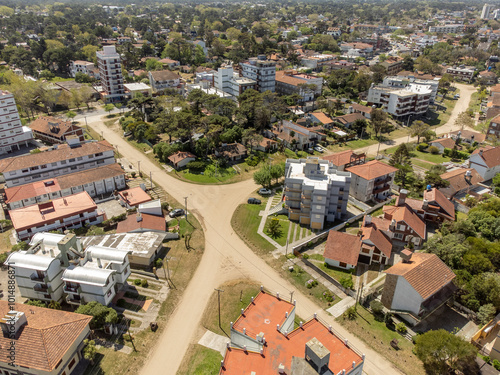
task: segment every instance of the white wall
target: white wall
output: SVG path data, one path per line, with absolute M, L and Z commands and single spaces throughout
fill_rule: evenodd
M 422 297 L 418 294 L 412 286 L 402 276 L 398 276 L 397 282 L 392 303 L 391 309 L 409 311 L 416 315 L 419 313 L 421 304 L 423 301 Z

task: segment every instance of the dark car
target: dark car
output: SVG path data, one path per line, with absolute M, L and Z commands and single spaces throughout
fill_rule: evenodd
M 261 204 L 261 200 L 260 200 L 256 198 L 249 198 L 248 200 L 248 204 Z
M 176 217 L 184 215 L 184 210 L 179 208 L 177 209 L 175 209 L 169 212 L 169 217 L 173 218 Z

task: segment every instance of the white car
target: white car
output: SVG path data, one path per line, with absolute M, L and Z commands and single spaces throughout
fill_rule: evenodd
M 261 195 L 271 195 L 272 193 L 272 191 L 268 189 L 262 188 L 260 189 L 259 189 L 258 193 Z
M 322 148 L 318 146 L 315 146 L 314 149 L 316 151 L 322 153 L 324 152 Z

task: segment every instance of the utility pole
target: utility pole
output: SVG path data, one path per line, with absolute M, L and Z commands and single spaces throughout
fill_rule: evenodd
M 138 163 L 138 170 L 139 178 L 141 176 L 140 167 L 140 160 L 136 163 Z
M 215 289 L 218 293 L 218 306 L 219 322 L 219 327 L 222 328 L 221 325 L 221 318 L 220 301 L 220 293 L 225 291 L 221 289 Z
M 152 177 L 152 173 L 150 170 L 150 176 L 151 190 L 153 189 Z
M 185 218 L 187 222 L 187 201 L 188 197 L 186 197 L 188 196 L 184 197 L 185 201 Z
M 294 302 L 293 301 L 293 297 L 294 291 L 290 291 L 290 303 Z

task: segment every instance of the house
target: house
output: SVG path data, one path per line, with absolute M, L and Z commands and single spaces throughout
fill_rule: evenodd
M 423 200 L 420 200 L 407 197 L 407 191 L 404 189 L 401 190 L 396 202 L 396 206 L 408 205 L 419 217 L 426 221 L 441 223 L 444 221 L 455 221 L 455 208 L 453 203 L 449 200 L 446 197 L 443 193 L 436 188 L 428 188 L 424 191 Z
M 168 159 L 175 169 L 179 169 L 185 167 L 189 162 L 194 161 L 195 161 L 196 157 L 195 155 L 189 152 L 186 152 L 178 151 L 168 157 Z
M 487 138 L 490 140 L 495 140 L 500 138 L 500 114 L 492 119 L 489 125 L 487 132 Z
M 451 200 L 454 198 L 463 198 L 466 194 L 479 195 L 489 191 L 489 190 L 480 184 L 485 180 L 475 169 L 458 168 L 458 169 L 441 174 L 440 177 L 444 180 L 449 182 L 449 185 L 438 189 L 444 194 L 446 198 Z
M 4 201 L 10 210 L 35 204 L 42 203 L 49 200 L 74 194 L 85 191 L 93 198 L 97 196 L 112 193 L 116 190 L 120 190 L 126 188 L 125 176 L 125 172 L 119 164 L 116 163 L 96 168 L 85 170 L 78 172 L 49 179 L 12 187 L 5 189 Z
M 174 60 L 167 58 L 165 58 L 158 61 L 164 66 L 166 66 L 170 69 L 173 69 L 180 66 L 180 62 L 176 60 Z
M 241 160 L 247 157 L 247 150 L 245 146 L 239 143 L 232 143 L 230 144 L 223 144 L 215 150 L 215 155 L 218 157 L 223 157 L 230 161 L 236 161 Z
M 310 114 L 310 119 L 315 123 L 319 123 L 323 125 L 325 127 L 329 129 L 333 127 L 335 122 L 336 121 L 332 119 L 323 112 L 314 112 Z
M 482 178 L 486 181 L 490 180 L 498 173 L 500 173 L 500 147 L 497 147 L 491 148 L 480 148 L 475 150 L 471 155 L 469 159 L 469 167 L 477 171 Z
M 136 187 L 127 190 L 121 191 L 118 194 L 120 200 L 120 204 L 128 209 L 133 208 L 143 203 L 151 201 L 151 197 L 140 187 Z
M 43 116 L 38 118 L 29 125 L 33 133 L 34 137 L 48 143 L 52 144 L 57 143 L 61 144 L 66 142 L 68 136 L 72 135 L 78 137 L 79 142 L 85 142 L 84 129 L 76 125 L 71 121 L 66 121 L 50 116 Z
M 352 113 L 336 117 L 333 120 L 341 125 L 346 126 L 344 127 L 349 128 L 352 124 L 358 120 L 365 120 L 365 119 L 364 115 L 358 112 L 354 112 L 356 113 Z
M 166 232 L 166 222 L 164 217 L 138 212 L 130 215 L 129 214 L 125 220 L 118 223 L 116 233 L 137 233 L 149 231 L 156 232 Z
M 284 185 L 285 197 L 285 206 L 288 210 L 288 216 L 290 220 L 296 220 L 303 224 L 308 225 L 313 229 L 322 229 L 324 225 L 325 221 L 334 221 L 346 213 L 349 188 L 351 181 L 351 173 L 338 171 L 327 160 L 323 160 L 313 157 L 309 157 L 306 159 L 287 159 L 285 166 L 285 181 Z
M 54 149 L 35 154 L 28 154 L 0 160 L 0 171 L 3 175 L 6 187 L 10 187 L 47 179 L 84 170 L 115 163 L 114 152 L 114 147 L 104 139 L 103 141 L 69 145 L 65 144 L 61 145 L 54 145 Z
M 3 333 L 0 337 L 0 347 L 5 348 L 0 356 L 0 373 L 8 375 L 18 374 L 20 369 L 26 374 L 48 375 L 73 374 L 83 357 L 84 340 L 89 336 L 90 332 L 89 324 L 93 317 L 66 311 L 51 309 L 4 301 L 0 301 L 0 316 L 2 316 L 0 323 Z M 15 361 L 13 361 L 7 349 L 15 342 Z M 11 339 L 11 334 L 15 339 Z
M 467 67 L 463 66 L 461 67 L 449 67 L 446 69 L 446 73 L 451 75 L 456 79 L 464 81 L 469 82 L 471 81 L 474 75 L 476 68 L 472 67 Z
M 329 155 L 323 156 L 322 159 L 327 160 L 340 171 L 344 171 L 348 167 L 365 163 L 366 157 L 365 153 L 357 153 L 351 150 L 343 151 Z
M 269 136 L 280 140 L 288 147 L 292 149 L 306 150 L 309 148 L 314 146 L 318 141 L 326 139 L 326 135 L 319 131 L 312 128 L 308 128 L 287 120 L 283 120 L 270 131 L 266 129 L 265 134 Z
M 351 173 L 352 177 L 350 188 L 350 195 L 363 202 L 366 202 L 370 200 L 384 200 L 391 195 L 391 188 L 397 168 L 391 166 L 376 160 L 374 160 L 364 164 L 360 164 L 349 167 L 345 170 Z
M 392 312 L 397 314 L 411 324 L 418 323 L 422 318 L 431 313 L 437 308 L 443 305 L 452 295 L 456 288 L 452 282 L 456 276 L 451 269 L 434 254 L 424 253 L 413 253 L 405 249 L 402 254 L 403 261 L 394 265 L 386 271 L 386 278 L 381 299 L 382 304 Z
M 364 116 L 367 120 L 371 118 L 371 114 L 374 108 L 370 106 L 366 106 L 356 103 L 350 103 L 348 108 L 348 112 L 351 113 L 359 113 Z
M 101 223 L 105 218 L 105 213 L 99 209 L 88 193 L 84 191 L 80 193 L 52 200 L 44 203 L 16 209 L 9 211 L 9 213 L 17 238 L 22 241 L 30 239 L 35 233 L 51 231 L 62 231 L 73 228 L 79 228 L 85 225 L 95 225 Z
M 315 96 L 321 95 L 323 83 L 323 78 L 309 75 L 308 74 L 300 73 L 294 70 L 283 70 L 276 72 L 276 92 L 282 95 L 287 95 L 298 94 L 301 98 L 301 102 L 313 101 Z
M 294 329 L 295 310 L 296 306 L 280 297 L 279 293 L 272 295 L 261 288 L 261 292 L 256 296 L 235 322 L 231 324 L 230 333 L 230 342 L 224 358 L 221 362 L 220 375 L 239 374 L 250 374 L 251 370 L 263 374 L 331 374 L 362 375 L 365 356 L 359 352 L 346 340 L 329 327 L 325 326 L 316 315 L 312 319 L 300 324 L 298 328 Z
M 411 242 L 416 246 L 421 246 L 426 238 L 426 224 L 407 204 L 402 204 L 399 206 L 384 206 L 383 209 L 384 214 L 383 219 L 388 227 L 386 231 L 392 243 L 397 245 L 401 243 L 407 244 Z
M 268 137 L 263 137 L 262 139 L 256 147 L 256 150 L 264 152 L 269 152 L 276 151 L 278 148 L 278 142 L 272 139 L 266 138 Z
M 445 148 L 449 149 L 453 149 L 455 147 L 456 143 L 452 138 L 449 138 L 445 137 L 447 138 L 442 138 L 434 140 L 428 142 L 429 147 L 434 146 L 438 148 L 440 154 L 444 153 Z
M 495 73 L 491 71 L 487 70 L 483 71 L 481 71 L 478 76 L 479 79 L 487 85 L 495 85 L 497 82 L 497 77 Z
M 470 144 L 471 144 L 475 142 L 482 143 L 486 140 L 486 135 L 478 132 L 473 131 L 466 129 L 462 129 L 464 130 L 454 131 L 449 133 L 449 135 L 452 139 L 457 140 L 455 139 L 460 139 L 461 142 L 466 142 Z
M 178 74 L 173 72 L 169 70 L 162 70 L 160 71 L 151 71 L 148 73 L 150 84 L 154 91 L 156 92 L 171 88 L 180 88 L 181 78 Z

